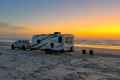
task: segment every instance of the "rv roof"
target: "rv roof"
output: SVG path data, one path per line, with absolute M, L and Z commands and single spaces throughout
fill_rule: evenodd
M 49 34 L 38 34 L 33 36 L 34 37 L 45 36 L 51 35 Z M 73 35 L 71 34 L 62 34 L 62 36 L 67 36 L 70 37 L 68 36 L 73 37 Z
M 38 35 L 34 35 L 34 37 L 45 36 L 49 35 L 47 34 L 36 34 Z

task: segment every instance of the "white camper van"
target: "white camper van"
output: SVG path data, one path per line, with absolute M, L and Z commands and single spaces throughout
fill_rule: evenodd
M 31 50 L 35 50 L 38 49 L 48 51 L 73 51 L 74 45 L 73 47 L 74 42 L 73 44 L 74 40 L 74 39 L 73 35 L 69 34 L 61 34 L 60 32 L 56 32 L 52 34 L 46 34 L 34 35 L 32 38 L 32 43 Z
M 22 50 L 30 49 L 31 45 L 29 40 L 18 40 L 14 42 L 13 42 L 11 46 L 11 50 L 12 48 L 14 51 L 15 48 L 24 49 Z

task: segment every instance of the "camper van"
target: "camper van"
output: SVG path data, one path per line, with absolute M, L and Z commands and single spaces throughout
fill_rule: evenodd
M 11 46 L 11 49 L 14 50 L 15 48 L 24 49 L 22 50 L 30 49 L 31 45 L 29 40 L 18 40 L 14 42 L 13 42 Z
M 52 34 L 46 34 L 34 35 L 32 38 L 32 43 L 31 50 L 39 50 L 37 49 L 48 51 L 73 51 L 74 48 L 73 43 L 74 45 L 73 41 L 74 43 L 74 38 L 72 34 L 61 34 L 60 32 L 56 32 Z

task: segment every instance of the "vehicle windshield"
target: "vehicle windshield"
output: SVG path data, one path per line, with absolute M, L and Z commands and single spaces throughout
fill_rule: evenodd
M 14 43 L 29 43 L 29 40 L 19 40 Z

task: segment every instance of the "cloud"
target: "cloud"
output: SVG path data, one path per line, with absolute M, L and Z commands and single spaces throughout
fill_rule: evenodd
M 17 34 L 18 32 L 26 30 L 26 28 L 22 26 L 17 26 L 3 22 L 0 22 L 0 39 L 4 39 L 7 38 L 5 39 L 17 38 Z
M 0 29 L 9 30 L 18 30 L 25 29 L 25 27 L 17 26 L 9 24 L 4 22 L 0 22 Z
M 13 35 L 13 33 L 16 34 L 20 33 L 18 34 L 23 33 L 27 33 L 30 29 L 31 31 L 31 27 L 29 26 L 30 27 L 23 25 L 25 26 L 14 25 L 2 22 L 0 22 L 0 34 L 5 34 L 3 33 L 7 34 L 11 33 L 10 34 L 12 33 Z

